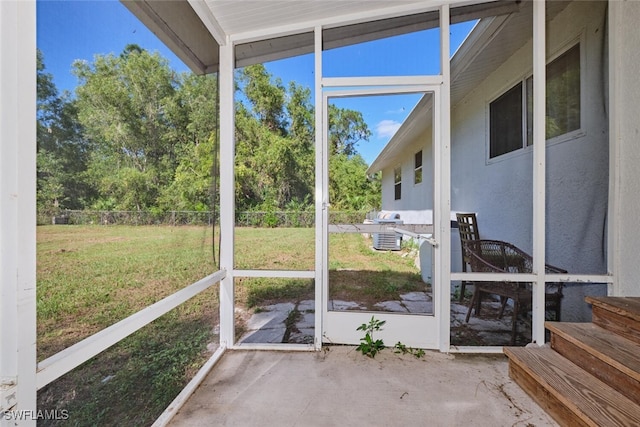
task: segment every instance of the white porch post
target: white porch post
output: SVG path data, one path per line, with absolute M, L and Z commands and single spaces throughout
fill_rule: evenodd
M 450 341 L 451 263 L 451 239 L 450 210 L 451 206 L 450 185 L 450 140 L 451 136 L 450 125 L 450 36 L 450 10 L 448 5 L 443 5 L 440 10 L 441 54 L 441 61 L 442 89 L 440 95 L 440 108 L 436 110 L 435 120 L 440 116 L 440 134 L 439 143 L 434 144 L 439 153 L 434 153 L 434 173 L 440 185 L 434 188 L 434 197 L 439 208 L 438 221 L 440 229 L 439 235 L 436 239 L 439 243 L 440 249 L 435 251 L 437 258 L 435 263 L 437 267 L 435 272 L 436 282 L 441 284 L 439 300 L 440 314 L 436 313 L 439 318 L 440 329 L 439 336 L 439 343 L 440 351 L 444 352 L 449 351 Z
M 324 156 L 323 137 L 324 130 L 323 115 L 322 70 L 322 26 L 316 26 L 314 32 L 315 113 L 315 207 L 316 211 L 315 216 L 315 315 L 314 342 L 316 350 L 320 350 L 322 346 L 322 337 L 324 328 L 323 321 L 323 295 L 329 290 L 325 289 L 328 284 L 325 280 L 326 258 L 325 254 L 327 246 L 328 238 L 325 228 L 325 217 L 328 213 L 324 198 L 324 164 L 323 160 Z
M 233 45 L 228 39 L 226 44 L 220 46 L 219 89 L 220 93 L 220 211 L 220 231 L 221 235 L 220 256 L 220 268 L 226 271 L 226 277 L 221 281 L 220 294 L 220 344 L 227 348 L 231 347 L 235 342 L 234 329 L 234 276 L 233 272 L 234 264 L 235 188 L 234 167 L 235 148 L 234 97 L 234 83 L 233 79 L 234 67 L 234 52 Z
M 621 169 L 620 144 L 622 118 L 627 110 L 620 107 L 619 101 L 624 93 L 620 75 L 623 52 L 627 53 L 623 44 L 625 40 L 622 23 L 625 16 L 621 2 L 609 2 L 608 4 L 608 12 L 609 86 L 609 173 L 607 227 L 607 273 L 613 274 L 614 282 L 608 284 L 608 295 L 615 296 L 623 295 L 620 284 L 620 250 L 619 246 L 620 238 L 620 191 Z M 624 87 L 624 90 L 637 89 L 636 85 L 629 87 Z
M 640 2 L 632 1 L 608 1 L 609 31 L 609 151 L 609 201 L 608 224 L 608 269 L 614 280 L 608 291 L 610 295 L 625 297 L 640 297 L 640 287 L 638 280 L 640 273 L 640 265 L 637 258 L 640 231 L 637 226 L 637 219 L 640 215 L 640 171 L 637 166 L 640 162 L 640 149 L 637 119 L 640 112 L 640 87 L 637 83 L 637 76 L 640 65 L 640 52 L 637 48 L 640 38 L 638 23 L 640 19 Z
M 0 411 L 36 411 L 36 127 L 36 12 L 35 1 L 0 1 L 0 240 Z M 0 425 L 36 425 L 36 420 L 27 414 L 24 418 L 16 420 L 0 415 Z
M 532 334 L 532 341 L 542 345 L 545 340 L 544 322 L 545 312 L 545 202 L 545 172 L 546 168 L 545 155 L 545 127 L 546 105 L 545 95 L 546 79 L 546 56 L 545 49 L 546 43 L 545 0 L 535 0 L 533 4 L 533 102 L 534 109 L 533 114 L 533 215 L 533 272 L 539 274 L 533 287 Z

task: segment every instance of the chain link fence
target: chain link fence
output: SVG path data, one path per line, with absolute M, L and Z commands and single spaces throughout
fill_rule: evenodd
M 183 211 L 154 212 L 148 211 L 107 211 L 67 210 L 53 216 L 42 214 L 38 214 L 38 224 L 113 225 L 169 225 L 173 226 L 188 225 L 204 225 L 211 226 L 214 222 L 219 225 L 219 216 L 214 217 L 213 212 Z M 236 213 L 235 224 L 240 227 L 313 227 L 315 223 L 315 212 L 311 211 L 245 211 Z M 330 213 L 330 223 L 337 224 L 361 223 L 372 214 L 367 211 L 353 211 L 349 212 L 339 211 Z

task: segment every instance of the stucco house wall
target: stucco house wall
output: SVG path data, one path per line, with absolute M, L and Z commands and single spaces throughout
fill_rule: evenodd
M 581 55 L 582 114 L 580 131 L 558 137 L 547 141 L 547 210 L 547 261 L 569 269 L 574 273 L 606 274 L 605 235 L 608 189 L 608 125 L 604 102 L 604 66 L 602 51 L 605 35 L 605 3 L 586 4 L 575 1 L 548 24 L 548 51 L 552 58 L 580 39 Z M 532 174 L 533 154 L 531 146 L 491 159 L 487 158 L 489 134 L 488 123 L 489 103 L 531 73 L 532 44 L 528 43 L 522 48 L 452 110 L 452 210 L 477 212 L 481 234 L 487 237 L 510 241 L 526 251 L 532 251 Z
M 398 159 L 397 163 L 382 170 L 382 206 L 384 210 L 406 211 L 413 210 L 433 210 L 433 174 L 432 133 L 431 126 L 427 132 L 407 144 L 405 152 L 406 156 Z M 423 181 L 418 184 L 414 184 L 414 155 L 422 149 L 423 169 Z M 402 171 L 401 186 L 401 196 L 400 200 L 395 200 L 394 183 L 394 169 L 400 165 Z M 430 223 L 431 218 L 428 216 L 411 218 L 421 223 Z
M 609 157 L 607 95 L 607 62 L 606 58 L 607 26 L 606 2 L 572 2 L 547 25 L 547 50 L 550 61 L 578 42 L 581 46 L 581 126 L 579 130 L 547 141 L 546 202 L 546 261 L 577 274 L 605 274 L 607 270 L 606 243 Z M 476 212 L 478 220 L 481 237 L 508 241 L 532 253 L 533 197 L 532 146 L 489 159 L 489 103 L 532 74 L 532 42 L 529 41 L 464 98 L 451 107 L 451 211 Z M 382 208 L 394 210 L 432 208 L 431 138 L 427 136 L 419 142 L 412 141 L 395 164 L 402 164 L 402 200 L 393 200 L 393 168 L 383 169 Z M 590 313 L 583 296 L 606 294 L 606 285 L 569 284 L 566 288 L 562 320 L 571 321 L 587 320 Z M 425 171 L 422 186 L 412 186 L 413 174 L 413 154 L 423 145 Z M 451 254 L 455 265 L 458 255 Z M 431 189 L 430 193 L 423 192 L 426 187 Z M 452 247 L 459 243 L 452 240 Z

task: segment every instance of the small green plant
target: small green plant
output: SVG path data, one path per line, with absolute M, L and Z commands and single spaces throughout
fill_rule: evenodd
M 398 354 L 410 354 L 417 358 L 421 358 L 425 356 L 425 351 L 422 349 L 415 349 L 411 347 L 408 347 L 404 344 L 399 341 L 399 342 L 395 344 L 394 348 L 394 352 Z
M 374 332 L 382 330 L 382 326 L 387 322 L 376 319 L 373 315 L 371 319 L 368 323 L 364 323 L 356 329 L 359 331 L 365 331 L 365 336 L 359 340 L 362 341 L 356 349 L 364 355 L 373 358 L 380 351 L 385 348 L 384 341 L 381 339 L 374 340 Z

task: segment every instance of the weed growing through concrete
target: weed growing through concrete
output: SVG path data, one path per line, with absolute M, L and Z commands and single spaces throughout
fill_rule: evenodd
M 364 355 L 373 358 L 380 351 L 385 348 L 384 341 L 381 339 L 374 340 L 374 332 L 382 330 L 382 326 L 387 322 L 376 319 L 373 315 L 371 319 L 368 323 L 364 323 L 356 329 L 358 330 L 365 331 L 365 336 L 359 340 L 362 341 L 356 349 Z
M 382 326 L 387 322 L 379 320 L 372 316 L 371 320 L 367 323 L 363 324 L 356 329 L 359 331 L 365 331 L 365 336 L 360 339 L 360 343 L 356 349 L 364 355 L 372 358 L 385 347 L 384 343 L 382 339 L 374 340 L 374 332 L 382 330 Z M 410 354 L 417 358 L 421 358 L 425 356 L 425 352 L 423 349 L 408 347 L 399 340 L 394 347 L 394 353 L 401 354 Z
M 417 349 L 410 347 L 408 347 L 404 344 L 399 341 L 395 344 L 394 349 L 394 353 L 401 354 L 410 354 L 417 358 L 421 358 L 425 356 L 425 351 L 422 349 Z

